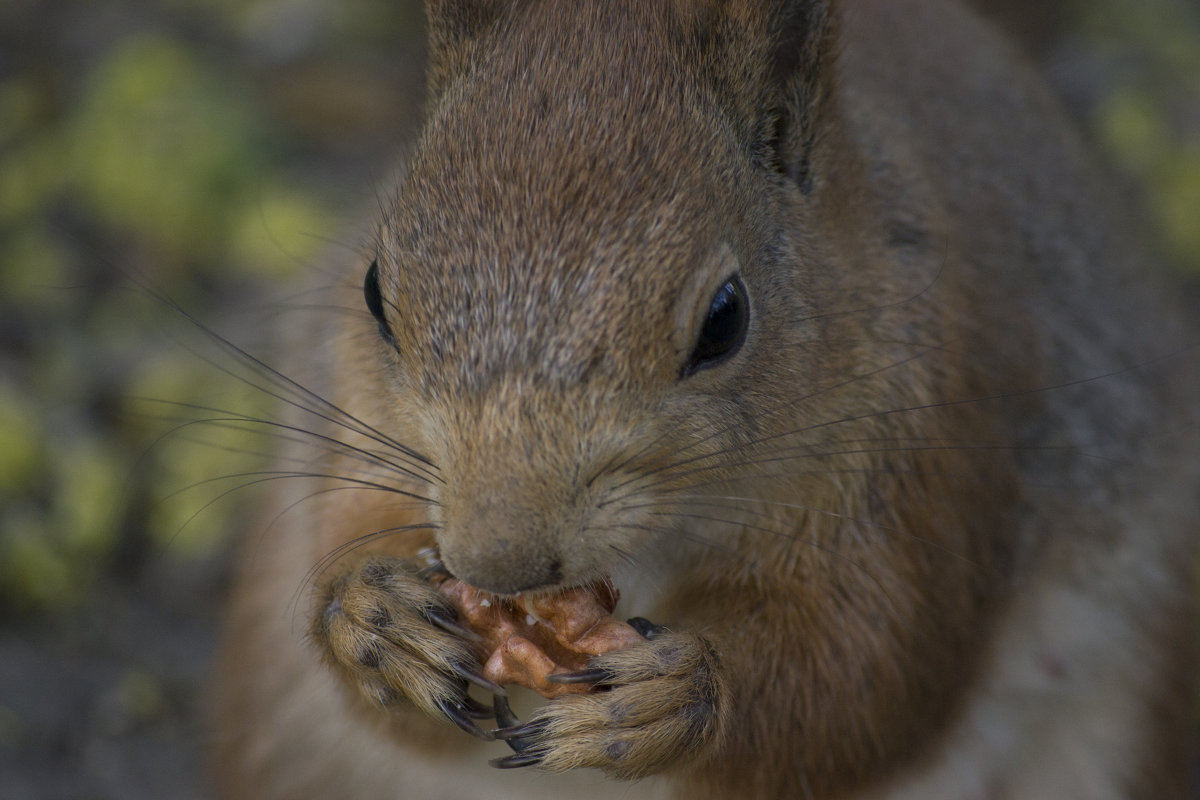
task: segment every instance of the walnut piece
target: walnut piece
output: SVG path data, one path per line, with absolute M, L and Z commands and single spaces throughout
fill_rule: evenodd
M 547 676 L 586 670 L 591 657 L 635 644 L 644 640 L 631 626 L 611 616 L 620 595 L 609 579 L 605 579 L 554 595 L 531 598 L 504 598 L 488 594 L 454 577 L 434 576 L 433 583 L 458 611 L 459 621 L 484 639 L 479 645 L 484 676 L 498 684 L 524 686 L 548 698 L 571 693 L 585 693 L 593 689 L 591 684 L 562 684 L 549 681 Z

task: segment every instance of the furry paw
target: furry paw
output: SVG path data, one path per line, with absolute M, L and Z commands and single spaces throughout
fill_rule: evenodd
M 682 758 L 694 756 L 714 740 L 724 703 L 717 656 L 711 645 L 699 636 L 654 631 L 652 639 L 638 646 L 612 652 L 592 659 L 589 670 L 556 678 L 560 680 L 595 682 L 598 689 L 591 694 L 563 696 L 543 706 L 527 723 L 501 729 L 495 735 L 508 741 L 517 754 L 491 762 L 496 766 L 506 768 L 536 765 L 554 773 L 580 767 L 600 768 L 615 778 L 635 779 L 664 769 Z
M 386 708 L 407 700 L 428 714 L 447 719 L 468 732 L 485 739 L 493 738 L 473 721 L 492 717 L 494 712 L 466 695 L 470 682 L 502 697 L 504 689 L 481 676 L 472 644 L 479 637 L 456 622 L 456 611 L 435 591 L 412 562 L 399 559 L 373 557 L 328 585 L 317 607 L 311 633 L 327 661 L 372 704 Z

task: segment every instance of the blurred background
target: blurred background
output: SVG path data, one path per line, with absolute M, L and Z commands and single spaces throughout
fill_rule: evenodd
M 267 332 L 275 316 L 265 296 L 286 296 L 311 267 L 341 249 L 356 269 L 369 214 L 401 148 L 420 123 L 424 22 L 419 4 L 409 0 L 0 0 L 0 796 L 7 798 L 204 798 L 201 688 L 227 583 L 230 544 L 254 489 L 231 492 L 246 479 L 209 480 L 255 470 L 265 462 L 232 430 L 179 424 L 215 414 L 202 409 L 251 408 L 253 391 L 206 361 L 211 343 L 171 303 L 253 352 L 269 353 Z M 1200 283 L 1200 3 L 1195 0 L 984 0 L 1034 57 L 1125 191 L 1137 197 L 1165 268 L 1193 287 Z

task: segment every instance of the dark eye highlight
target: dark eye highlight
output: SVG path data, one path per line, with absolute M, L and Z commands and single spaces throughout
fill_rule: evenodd
M 363 287 L 365 300 L 369 311 L 378 323 L 380 334 L 387 343 L 394 344 L 394 337 L 384 313 L 384 306 L 379 283 L 377 261 L 373 261 L 367 272 Z
M 685 377 L 703 369 L 717 365 L 736 353 L 745 339 L 749 323 L 749 306 L 746 289 L 739 276 L 735 275 L 725 281 L 713 296 L 695 346 L 683 371 Z

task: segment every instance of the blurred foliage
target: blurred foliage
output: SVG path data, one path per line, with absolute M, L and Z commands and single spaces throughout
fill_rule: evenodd
M 97 579 L 133 574 L 148 557 L 205 558 L 222 545 L 235 524 L 237 494 L 224 494 L 249 478 L 209 479 L 261 469 L 263 444 L 246 444 L 244 432 L 228 426 L 185 424 L 230 409 L 245 411 L 260 401 L 252 390 L 188 353 L 206 340 L 153 294 L 166 295 L 201 318 L 252 305 L 264 286 L 294 281 L 373 199 L 376 182 L 415 123 L 420 97 L 421 22 L 418 3 L 389 0 L 106 0 L 7 0 L 0 9 L 0 602 L 10 609 L 69 610 L 85 600 Z M 1116 164 L 1144 187 L 1166 249 L 1176 262 L 1196 270 L 1200 259 L 1200 35 L 1195 5 L 1182 0 L 1081 0 L 1064 6 L 1064 32 L 1044 38 L 1089 78 L 1086 102 L 1074 107 Z M 254 329 L 247 316 L 225 316 L 216 328 Z M 149 706 L 156 698 L 134 686 Z
M 1101 146 L 1120 169 L 1145 189 L 1146 203 L 1167 255 L 1179 267 L 1200 275 L 1200 5 L 1182 0 L 1143 0 L 1139 4 L 1122 0 L 1091 0 L 1074 4 L 1079 36 L 1086 42 L 1095 74 L 1105 77 L 1105 87 L 1088 119 Z
M 48 4 L 31 1 L 0 3 L 0 607 L 15 611 L 68 611 L 87 599 L 97 579 L 132 577 L 149 558 L 204 559 L 220 548 L 236 523 L 239 487 L 254 478 L 212 479 L 262 469 L 265 444 L 246 444 L 246 433 L 221 424 L 187 424 L 262 405 L 252 388 L 228 376 L 210 337 L 173 309 L 173 302 L 199 318 L 257 333 L 227 309 L 252 307 L 264 288 L 293 282 L 346 230 L 349 216 L 373 197 L 374 181 L 419 110 L 421 20 L 417 4 L 370 0 L 168 0 L 95 3 L 81 0 Z

